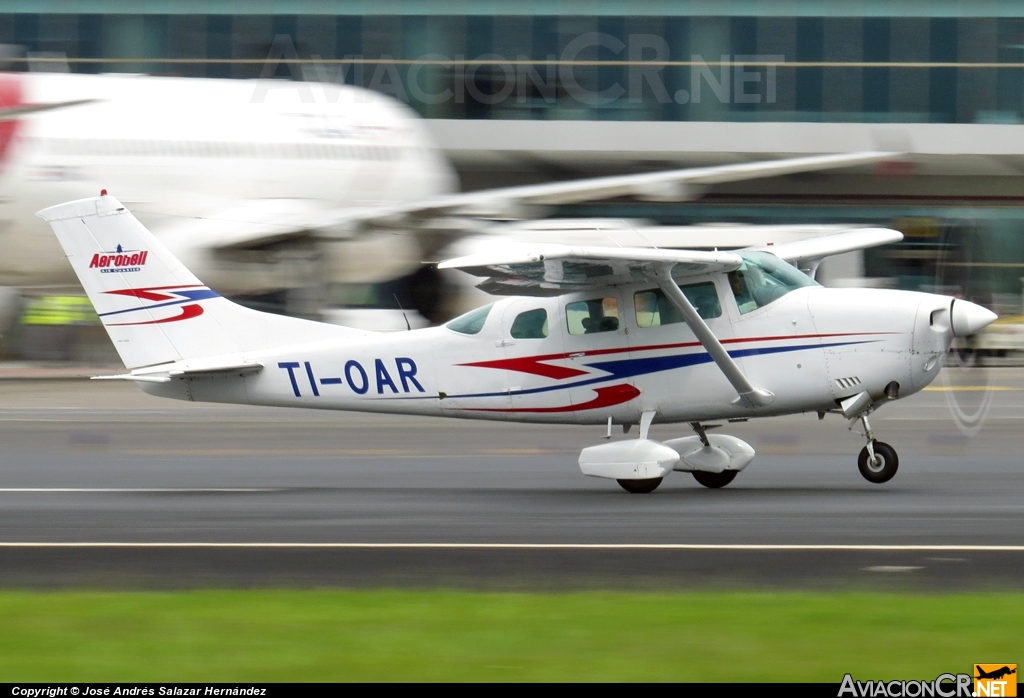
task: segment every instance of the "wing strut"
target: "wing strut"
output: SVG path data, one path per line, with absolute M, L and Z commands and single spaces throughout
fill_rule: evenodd
M 697 338 L 735 389 L 739 395 L 737 402 L 741 402 L 752 407 L 758 407 L 770 404 L 775 398 L 774 394 L 764 389 L 754 387 L 689 301 L 671 275 L 672 265 L 665 265 L 658 268 L 652 277 L 666 296 L 681 313 Z

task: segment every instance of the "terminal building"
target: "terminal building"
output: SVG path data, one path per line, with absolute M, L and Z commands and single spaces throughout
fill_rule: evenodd
M 426 118 L 437 142 L 455 164 L 465 189 L 805 154 L 878 149 L 906 151 L 907 157 L 869 169 L 795 176 L 711 187 L 680 202 L 617 200 L 552 210 L 551 215 L 647 219 L 660 223 L 851 223 L 893 226 L 908 236 L 898 247 L 870 251 L 831 276 L 964 295 L 1007 315 L 1020 315 L 1024 249 L 1024 0 L 901 0 L 850 3 L 837 0 L 735 0 L 719 3 L 593 0 L 575 3 L 426 0 L 371 3 L 360 0 L 286 0 L 248 2 L 165 0 L 135 5 L 119 0 L 13 0 L 0 15 L 0 62 L 6 70 L 124 71 L 187 76 L 329 80 L 356 84 L 391 94 Z

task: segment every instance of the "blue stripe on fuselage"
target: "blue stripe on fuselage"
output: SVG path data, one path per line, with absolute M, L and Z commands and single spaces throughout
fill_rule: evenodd
M 548 386 L 510 392 L 506 391 L 474 394 L 448 395 L 447 398 L 471 398 L 500 397 L 512 395 L 525 395 L 564 390 L 686 367 L 713 362 L 711 356 L 706 352 L 697 352 L 677 355 L 618 360 L 585 364 L 588 368 L 595 368 L 611 374 L 566 384 Z M 729 351 L 729 356 L 735 359 L 749 356 L 773 354 L 831 347 L 872 343 L 879 340 L 862 340 L 858 341 L 823 344 L 809 344 L 775 347 L 754 348 Z

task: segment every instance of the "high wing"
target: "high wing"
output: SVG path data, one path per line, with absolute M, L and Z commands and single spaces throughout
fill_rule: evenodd
M 733 252 L 710 252 L 634 247 L 625 248 L 577 247 L 550 245 L 509 246 L 495 252 L 469 256 L 440 263 L 439 268 L 456 268 L 487 279 L 478 287 L 495 295 L 559 295 L 574 291 L 645 280 L 657 285 L 681 313 L 694 334 L 737 392 L 737 401 L 752 407 L 762 407 L 774 401 L 776 395 L 751 383 L 676 283 L 679 277 L 734 270 L 742 264 L 742 258 Z
M 660 268 L 674 265 L 673 276 L 682 277 L 737 269 L 742 263 L 740 256 L 731 252 L 713 252 L 633 247 L 581 247 L 540 243 L 525 245 L 504 245 L 487 252 L 444 261 L 437 266 L 441 269 L 457 269 L 486 279 L 477 286 L 492 295 L 554 296 L 586 289 L 641 281 Z
M 901 241 L 904 236 L 899 231 L 883 228 L 864 228 L 774 245 L 755 248 L 770 252 L 782 259 L 792 263 L 813 278 L 820 262 L 826 257 Z

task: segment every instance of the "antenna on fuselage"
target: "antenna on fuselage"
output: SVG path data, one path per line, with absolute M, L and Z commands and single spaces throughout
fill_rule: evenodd
M 407 316 L 398 298 L 396 293 L 393 293 L 393 296 L 399 308 L 402 312 L 402 314 L 407 326 L 407 331 L 411 331 L 411 326 Z

